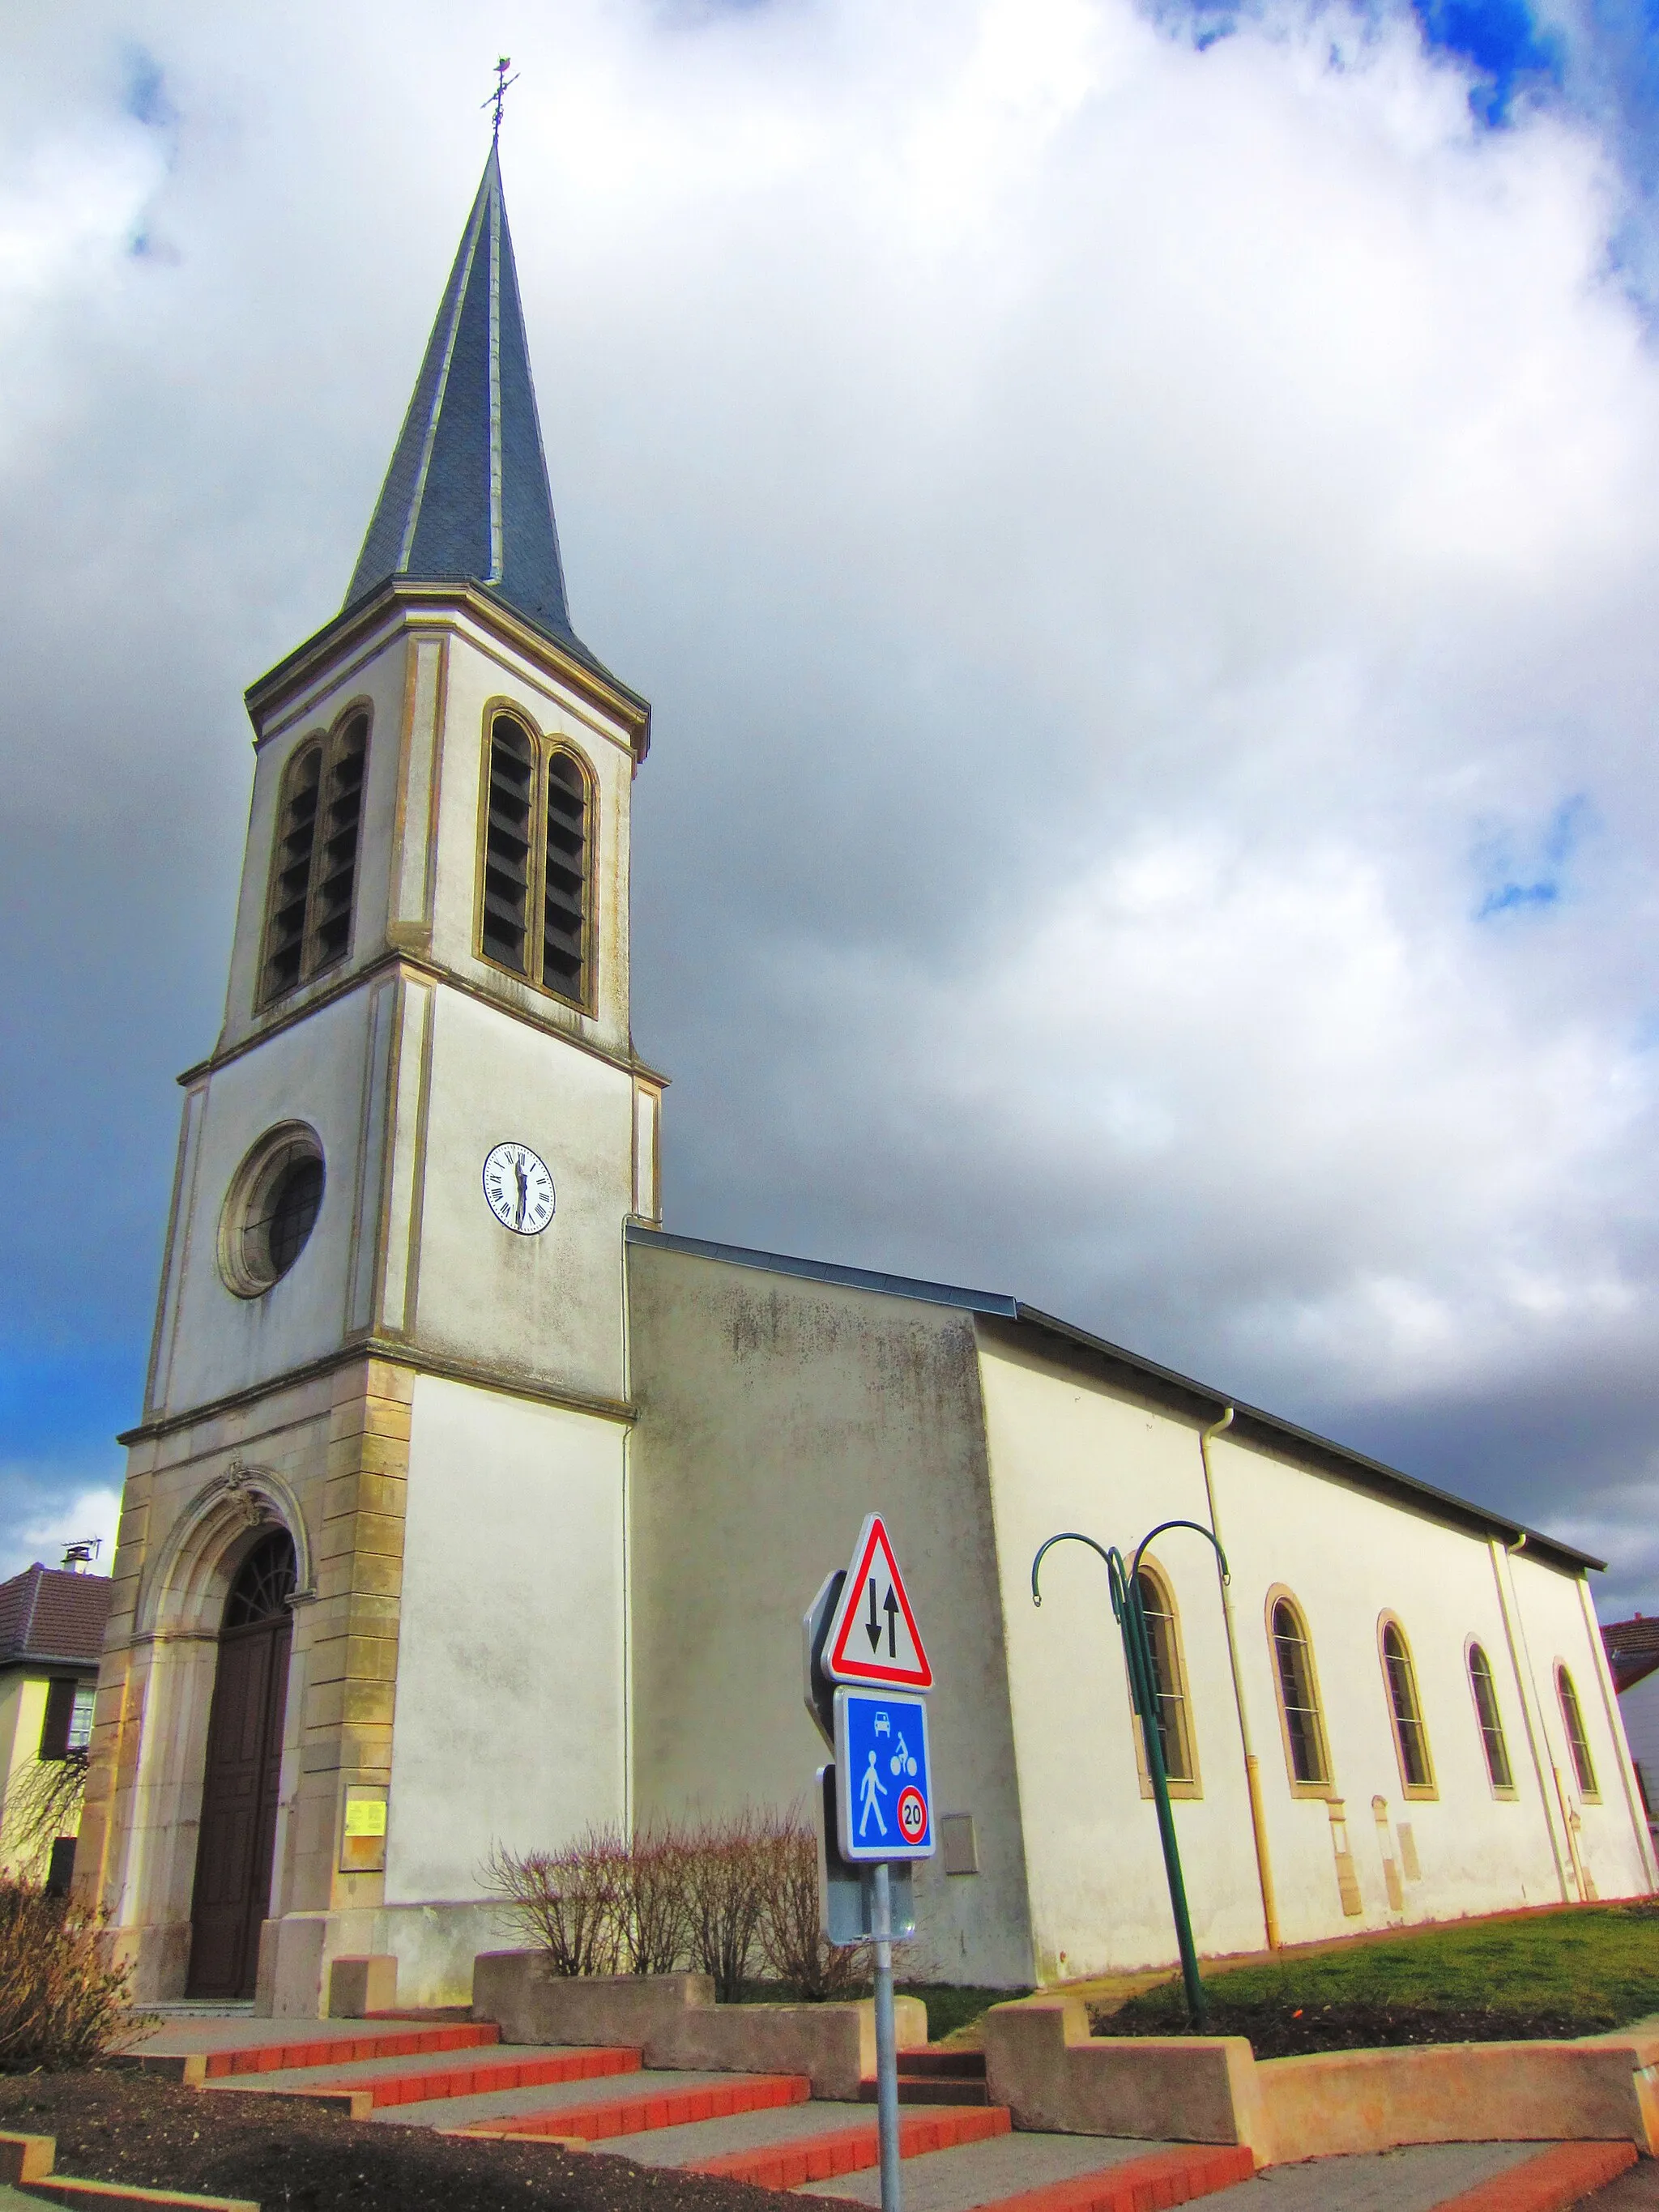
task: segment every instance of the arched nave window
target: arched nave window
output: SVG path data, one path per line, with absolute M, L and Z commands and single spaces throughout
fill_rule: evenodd
M 578 1007 L 591 1010 L 593 979 L 592 881 L 596 809 L 592 775 L 570 746 L 538 740 L 518 716 L 502 711 L 491 716 L 481 848 L 478 948 L 483 957 Z
M 279 795 L 276 834 L 270 874 L 262 972 L 261 1002 L 268 1004 L 344 958 L 349 949 L 369 725 L 367 714 L 358 711 L 328 736 L 301 744 L 286 765 Z
M 1565 1664 L 1557 1663 L 1556 1685 L 1566 1735 L 1580 1791 L 1587 1800 L 1598 1800 L 1600 1794 L 1576 1687 Z
M 1171 1589 L 1156 1566 L 1143 1563 L 1137 1579 L 1155 1678 L 1158 1741 L 1171 1796 L 1195 1797 L 1201 1794 L 1177 1611 Z M 1145 1794 L 1151 1794 L 1151 1779 L 1142 1741 L 1137 1744 Z
M 1495 1794 L 1514 1797 L 1516 1791 L 1497 1695 L 1495 1679 L 1488 1657 L 1480 1642 L 1471 1640 L 1467 1655 L 1468 1675 L 1491 1784 Z
M 1437 1796 L 1432 1764 L 1409 1646 L 1398 1621 L 1385 1613 L 1379 1625 L 1380 1651 L 1404 1793 L 1411 1799 Z
M 1282 1732 L 1293 1795 L 1328 1796 L 1332 1782 L 1331 1765 L 1311 1644 L 1300 1606 L 1286 1590 L 1270 1592 L 1267 1607 L 1269 1633 L 1273 1652 Z

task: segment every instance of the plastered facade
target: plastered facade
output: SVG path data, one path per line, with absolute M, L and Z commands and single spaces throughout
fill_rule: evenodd
M 1040 1612 L 1029 1586 L 1036 1547 L 1066 1528 L 1130 1548 L 1156 1522 L 1210 1519 L 1201 1430 L 1231 1579 L 1237 1695 L 1212 1551 L 1191 1528 L 1160 1534 L 1152 1554 L 1177 1616 L 1195 1765 L 1176 1812 L 1200 1947 L 1212 1954 L 1260 1948 L 1271 1889 L 1285 1939 L 1650 1889 L 1655 1866 L 1583 1572 L 1574 1556 L 1244 1409 L 1158 1371 L 1003 1299 L 691 1244 L 657 1231 L 662 1079 L 635 1053 L 629 1014 L 630 806 L 649 726 L 644 702 L 482 588 L 392 577 L 254 686 L 252 799 L 222 1030 L 210 1058 L 188 1073 L 145 1404 L 133 1430 L 75 1881 L 150 2002 L 185 1990 L 208 1733 L 227 1595 L 246 1553 L 275 1524 L 292 1535 L 297 1570 L 258 2002 L 270 2012 L 316 2014 L 337 1954 L 392 1952 L 404 2003 L 465 2002 L 474 1955 L 508 1937 L 489 1889 L 491 1852 L 556 1848 L 587 1828 L 805 1802 L 824 1752 L 801 1705 L 799 1617 L 872 1508 L 887 1516 L 939 1683 L 930 1710 L 938 1811 L 971 1818 L 973 1869 L 919 1868 L 914 1973 L 1002 1987 L 1170 1960 L 1175 1949 L 1162 1869 L 1101 1562 L 1069 1548 L 1049 1559 Z M 579 1000 L 565 1000 L 484 957 L 481 907 L 493 717 L 507 708 L 538 746 L 575 754 L 588 811 L 587 960 Z M 368 734 L 349 939 L 342 958 L 276 998 L 264 990 L 273 860 L 289 765 L 362 715 Z M 325 1164 L 319 1210 L 291 1266 L 262 1290 L 226 1255 L 260 1147 L 298 1129 Z M 1298 1785 L 1287 1767 L 1268 1617 L 1277 1591 L 1300 1606 L 1316 1663 L 1329 1774 Z M 484 1202 L 483 1158 L 505 1139 L 538 1152 L 557 1187 L 551 1224 L 517 1235 Z M 1389 1626 L 1409 1643 L 1433 1763 L 1432 1784 L 1407 1784 L 1386 1700 L 1380 1639 Z M 1492 1663 L 1514 1786 L 1492 1788 L 1468 1683 L 1472 1638 Z M 347 1792 L 386 1799 L 385 1869 L 342 1869 Z M 1555 1684 L 1564 1665 L 1575 1682 L 1598 1786 L 1579 1782 Z M 1260 1790 L 1258 1850 L 1243 1746 L 1249 1737 Z

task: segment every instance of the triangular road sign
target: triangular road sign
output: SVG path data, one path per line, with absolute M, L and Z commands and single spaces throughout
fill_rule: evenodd
M 927 1691 L 933 1686 L 933 1676 L 882 1517 L 872 1514 L 865 1520 L 819 1663 L 823 1673 L 836 1680 Z

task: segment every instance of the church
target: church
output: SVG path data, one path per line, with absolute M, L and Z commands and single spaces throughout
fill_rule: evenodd
M 1580 1553 L 1003 1295 L 686 1238 L 664 1226 L 658 1150 L 665 1079 L 635 1050 L 629 1016 L 629 817 L 652 710 L 572 629 L 497 156 L 490 153 L 343 608 L 248 690 L 253 786 L 222 1030 L 188 1072 L 151 1355 L 128 1463 L 74 1885 L 105 1920 L 138 2000 L 253 1998 L 261 2011 L 316 2015 L 336 1954 L 394 1954 L 404 2003 L 465 2002 L 476 1954 L 512 1942 L 482 1877 L 491 1847 L 555 1848 L 587 1828 L 805 1802 L 823 1751 L 801 1701 L 800 1616 L 871 1510 L 885 1515 L 933 1662 L 932 1755 L 945 1850 L 917 1869 L 911 1977 L 1014 1988 L 1175 1958 L 1147 1765 L 1099 1560 L 1062 1546 L 1031 1602 L 1033 1555 L 1061 1530 L 1129 1548 L 1164 1522 L 1142 1565 L 1164 1748 L 1199 1950 L 1209 1956 L 1498 1909 L 1649 1893 L 1656 1866 Z

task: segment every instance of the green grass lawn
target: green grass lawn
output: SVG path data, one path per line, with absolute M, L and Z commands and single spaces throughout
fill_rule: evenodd
M 1616 2027 L 1659 2010 L 1659 1907 L 1623 1905 L 1530 1917 L 1459 1923 L 1283 1961 L 1205 1972 L 1211 2032 L 1248 2033 L 1261 2057 L 1281 2051 L 1431 2040 L 1579 2035 Z M 1129 2000 L 1116 2012 L 1095 2017 L 1096 2032 L 1117 2035 L 1188 2032 L 1179 1978 Z

